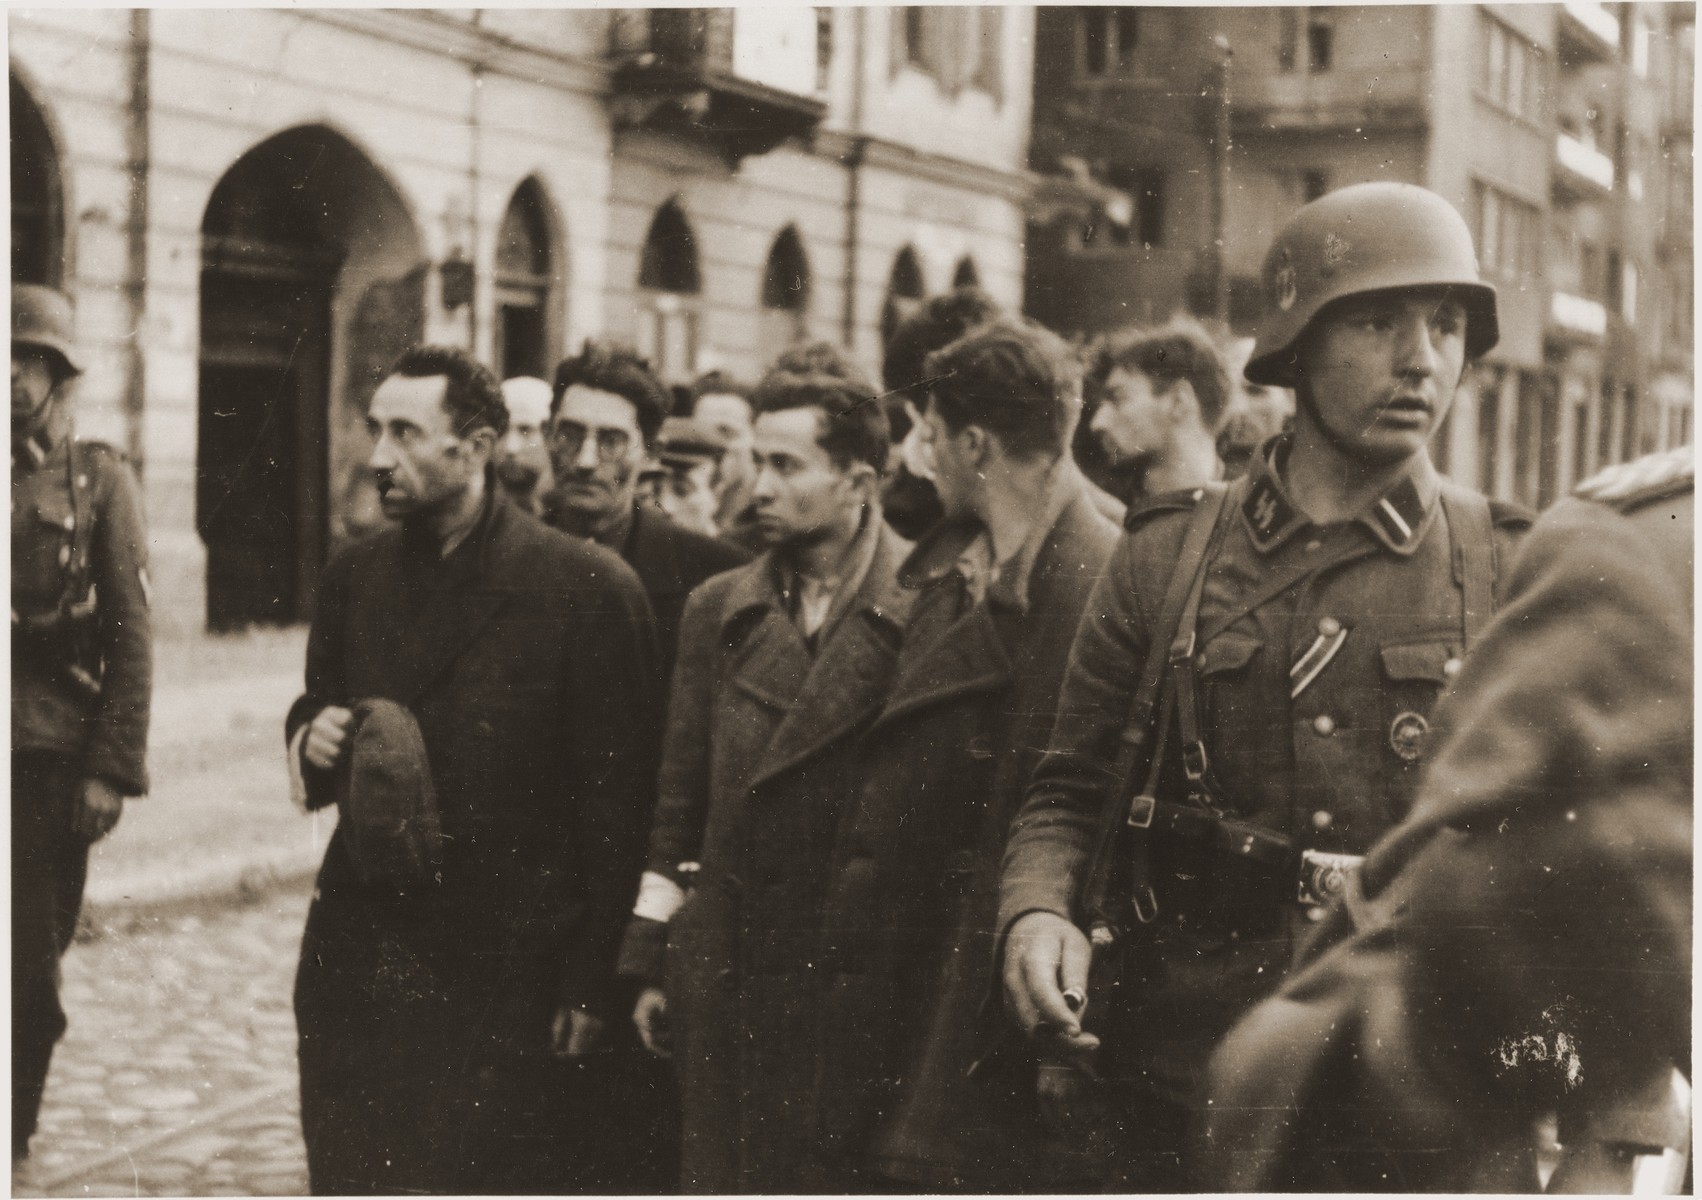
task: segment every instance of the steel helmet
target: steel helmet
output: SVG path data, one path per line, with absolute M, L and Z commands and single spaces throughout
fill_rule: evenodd
M 1339 189 L 1303 206 L 1276 237 L 1264 263 L 1262 280 L 1268 311 L 1244 374 L 1253 383 L 1278 386 L 1294 385 L 1293 347 L 1303 332 L 1327 305 L 1344 297 L 1391 288 L 1445 285 L 1454 287 L 1468 314 L 1465 333 L 1467 358 L 1483 354 L 1499 341 L 1495 290 L 1480 279 L 1470 232 L 1460 214 L 1441 196 L 1415 185 L 1392 182 L 1372 182 Z
M 30 284 L 14 284 L 12 290 L 12 341 L 15 346 L 31 346 L 48 351 L 57 358 L 60 376 L 74 376 L 82 372 L 73 348 L 73 322 L 70 302 L 63 292 L 45 286 Z

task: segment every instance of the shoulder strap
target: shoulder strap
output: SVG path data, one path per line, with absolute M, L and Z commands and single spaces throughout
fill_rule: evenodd
M 1140 784 L 1137 776 L 1147 744 L 1157 732 L 1160 746 L 1173 702 L 1167 682 L 1169 656 L 1186 608 L 1190 608 L 1190 594 L 1203 585 L 1210 545 L 1228 510 L 1231 493 L 1238 495 L 1245 489 L 1239 481 L 1229 485 L 1215 483 L 1206 485 L 1188 525 L 1149 638 L 1139 680 L 1124 729 L 1112 787 L 1100 814 L 1096 851 L 1082 885 L 1081 910 L 1089 921 L 1103 922 L 1112 855 L 1132 793 Z M 1153 718 L 1162 691 L 1167 716 L 1156 723 Z M 1156 782 L 1156 761 L 1152 779 L 1134 802 L 1140 805 Z M 1129 823 L 1141 826 L 1140 814 L 1130 810 Z M 1148 810 L 1144 824 L 1150 824 L 1151 814 Z
M 1488 500 L 1479 493 L 1444 485 L 1441 498 L 1451 543 L 1453 576 L 1462 596 L 1462 638 L 1467 651 L 1474 645 L 1493 613 L 1497 567 L 1493 520 Z

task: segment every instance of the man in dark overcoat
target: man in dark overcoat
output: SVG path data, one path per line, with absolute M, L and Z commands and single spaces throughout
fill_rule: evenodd
M 613 957 L 642 863 L 659 723 L 655 636 L 642 587 L 615 554 L 548 529 L 502 497 L 489 464 L 507 418 L 495 379 L 460 350 L 426 347 L 405 354 L 370 402 L 371 465 L 386 514 L 400 523 L 355 545 L 328 566 L 308 645 L 306 692 L 289 713 L 286 730 L 310 806 L 329 802 L 346 772 L 353 705 L 375 697 L 404 705 L 418 721 L 443 830 L 441 864 L 432 876 L 407 888 L 364 882 L 342 819 L 327 851 L 307 922 L 296 986 L 302 1116 L 311 1186 L 316 1193 L 477 1192 L 527 1190 L 532 1113 L 516 1084 L 540 1055 L 589 1051 L 610 1018 Z M 563 1129 L 560 1138 L 595 1137 L 596 1131 Z
M 817 345 L 785 355 L 756 389 L 754 506 L 772 549 L 747 566 L 716 577 L 693 593 L 684 612 L 649 860 L 622 956 L 622 969 L 648 982 L 634 1015 L 645 1043 L 663 1051 L 669 1038 L 680 1083 L 683 1126 L 681 1189 L 693 1192 L 808 1192 L 865 1190 L 828 1166 L 814 1116 L 818 925 L 831 850 L 863 733 L 886 695 L 910 598 L 895 576 L 909 546 L 882 522 L 878 487 L 889 435 L 873 389 L 833 348 Z
M 1230 1034 L 1213 1060 L 1201 1182 L 1211 1190 L 1479 1192 L 1678 1192 L 1690 1130 L 1694 808 L 1694 447 L 1687 447 L 1604 471 L 1540 518 L 1520 550 L 1505 610 L 1486 632 L 1445 703 L 1454 732 L 1428 773 L 1410 818 L 1372 850 L 1358 884 L 1331 913 L 1300 970 Z M 1551 1179 L 1542 1179 L 1535 1130 L 1547 1115 L 1563 1149 Z
M 674 661 L 681 613 L 690 592 L 709 577 L 749 561 L 751 554 L 742 546 L 683 527 L 656 508 L 637 501 L 639 475 L 655 448 L 671 402 L 668 390 L 643 359 L 627 348 L 588 341 L 579 355 L 561 361 L 556 372 L 547 442 L 556 486 L 544 499 L 545 522 L 566 532 L 591 539 L 619 554 L 641 579 L 656 619 L 666 677 Z
M 14 1164 L 26 1156 L 36 1125 L 54 1046 L 67 1027 L 59 995 L 59 964 L 77 929 L 91 845 L 112 830 L 127 799 L 147 792 L 146 748 L 152 681 L 147 540 L 138 483 L 120 453 L 103 443 L 77 441 L 72 433 L 71 390 L 80 371 L 69 299 L 55 289 L 17 284 L 12 290 L 11 793 L 12 1131 Z
M 1004 1030 L 998 1011 L 988 1006 L 1000 870 L 1009 823 L 1046 742 L 1056 698 L 1083 607 L 1118 538 L 1118 526 L 1098 512 L 1068 450 L 1079 413 L 1079 367 L 1063 341 L 1024 320 L 1003 317 L 928 357 L 929 396 L 920 426 L 945 516 L 917 545 L 899 575 L 917 596 L 886 705 L 863 742 L 861 783 L 836 840 L 823 923 L 821 1130 L 824 1141 L 903 1190 L 1004 1192 L 1059 1189 L 1092 1183 L 1095 1164 L 1073 1155 L 1038 1119 L 1034 1061 L 1018 1038 L 982 1061 Z

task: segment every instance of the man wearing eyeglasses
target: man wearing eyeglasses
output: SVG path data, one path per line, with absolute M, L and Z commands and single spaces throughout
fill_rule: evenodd
M 557 368 L 547 443 L 556 485 L 544 500 L 544 520 L 565 532 L 593 540 L 619 554 L 640 577 L 655 616 L 666 670 L 672 670 L 682 609 L 690 591 L 709 577 L 747 562 L 751 555 L 740 547 L 682 527 L 661 512 L 638 502 L 638 480 L 671 407 L 668 390 L 643 359 L 629 349 L 587 341 L 579 355 L 564 360 Z

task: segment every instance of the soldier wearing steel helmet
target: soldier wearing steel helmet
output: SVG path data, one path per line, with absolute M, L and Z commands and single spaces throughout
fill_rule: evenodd
M 81 369 L 73 342 L 71 305 L 61 292 L 35 285 L 15 285 L 12 292 L 12 866 L 13 1162 L 27 1154 L 54 1045 L 67 1026 L 57 989 L 58 961 L 71 942 L 81 903 L 90 846 L 117 824 L 125 798 L 146 793 L 145 749 L 151 688 L 151 650 L 145 535 L 138 484 L 118 452 L 100 443 L 73 441 L 68 392 Z
M 1301 208 L 1277 237 L 1263 268 L 1268 314 L 1245 372 L 1249 380 L 1296 390 L 1294 428 L 1262 446 L 1237 482 L 1154 498 L 1135 508 L 1078 632 L 1049 747 L 1012 830 L 1001 889 L 1002 977 L 1010 1015 L 1056 1061 L 1042 1076 L 1042 1107 L 1102 1145 L 1116 1190 L 1176 1190 L 1191 1181 L 1184 1150 L 1210 1051 L 1238 1017 L 1280 982 L 1300 942 L 1374 840 L 1405 813 L 1433 736 L 1431 707 L 1493 609 L 1504 567 L 1528 517 L 1442 479 L 1429 458 L 1428 440 L 1445 419 L 1466 364 L 1497 342 L 1495 292 L 1480 280 L 1466 224 L 1444 199 L 1412 185 L 1376 183 L 1342 189 Z

